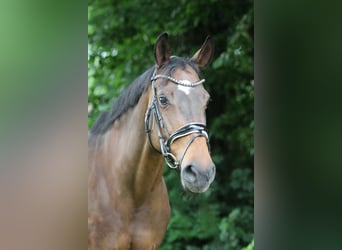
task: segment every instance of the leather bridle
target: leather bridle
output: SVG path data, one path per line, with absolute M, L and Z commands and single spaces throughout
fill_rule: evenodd
M 151 102 L 148 107 L 145 116 L 145 128 L 149 142 L 152 148 L 163 155 L 167 164 L 171 168 L 176 168 L 180 167 L 186 153 L 191 144 L 196 138 L 200 137 L 204 137 L 206 140 L 209 149 L 209 139 L 206 126 L 203 123 L 197 122 L 188 123 L 182 126 L 170 135 L 167 128 L 160 111 L 158 103 L 158 99 L 156 93 L 155 81 L 160 78 L 166 79 L 176 84 L 188 87 L 194 87 L 198 85 L 203 83 L 205 79 L 200 80 L 196 82 L 191 82 L 187 80 L 179 80 L 175 79 L 170 76 L 156 74 L 156 69 L 153 74 L 151 79 L 152 89 L 152 97 Z M 178 139 L 192 134 L 192 136 L 189 140 L 181 156 L 179 161 L 175 155 L 171 153 L 171 144 Z M 154 127 L 154 120 L 157 126 L 157 131 L 160 144 L 160 151 L 156 149 L 151 140 L 151 132 Z M 152 114 L 152 129 L 150 126 L 151 118 Z M 164 134 L 168 137 L 164 138 L 163 134 Z

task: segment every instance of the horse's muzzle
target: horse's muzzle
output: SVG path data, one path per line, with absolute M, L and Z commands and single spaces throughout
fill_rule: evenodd
M 195 193 L 200 193 L 205 192 L 213 181 L 215 177 L 216 169 L 214 164 L 212 163 L 203 170 L 198 166 L 194 163 L 182 167 L 181 172 L 181 180 L 183 187 L 186 191 L 189 191 Z

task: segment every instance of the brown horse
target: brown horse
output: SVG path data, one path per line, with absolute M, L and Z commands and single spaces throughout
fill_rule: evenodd
M 203 192 L 208 189 L 215 176 L 215 166 L 210 156 L 209 149 L 209 143 L 206 127 L 205 109 L 210 96 L 203 86 L 204 79 L 200 80 L 199 71 L 208 64 L 213 53 L 213 41 L 208 37 L 202 46 L 193 57 L 188 59 L 172 56 L 167 34 L 163 33 L 158 39 L 154 49 L 155 65 L 140 76 L 127 88 L 114 104 L 112 110 L 101 114 L 90 131 L 88 142 L 89 147 L 88 212 L 88 249 L 96 250 L 131 249 L 157 249 L 163 239 L 170 216 L 170 208 L 167 190 L 163 178 L 163 167 L 164 159 L 171 168 L 179 168 L 182 186 L 186 190 L 197 193 Z

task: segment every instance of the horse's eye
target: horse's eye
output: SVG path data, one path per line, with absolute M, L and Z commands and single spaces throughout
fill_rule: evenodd
M 160 96 L 159 99 L 159 103 L 160 101 L 161 105 L 167 105 L 168 103 L 168 99 L 164 96 Z

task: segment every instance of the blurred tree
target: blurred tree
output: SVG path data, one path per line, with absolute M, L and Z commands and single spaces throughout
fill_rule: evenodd
M 181 56 L 191 56 L 201 45 L 207 35 L 211 35 L 214 39 L 216 48 L 213 63 L 203 72 L 206 77 L 205 87 L 212 96 L 207 112 L 207 119 L 210 135 L 213 160 L 216 164 L 217 170 L 216 178 L 211 188 L 203 194 L 197 195 L 186 194 L 182 191 L 178 174 L 166 168 L 164 176 L 168 187 L 172 211 L 172 217 L 161 249 L 166 250 L 185 249 L 189 250 L 202 249 L 240 249 L 249 245 L 247 249 L 253 249 L 253 209 L 254 205 L 253 164 L 254 149 L 253 144 L 254 116 L 253 39 L 253 1 L 245 0 L 219 1 L 215 0 L 204 1 L 192 0 L 171 1 L 165 0 L 156 1 L 148 0 L 113 1 L 103 0 L 89 0 L 88 9 L 88 127 L 92 125 L 99 112 L 110 109 L 115 100 L 132 81 L 154 63 L 153 46 L 158 35 L 163 32 L 168 32 L 173 54 Z

